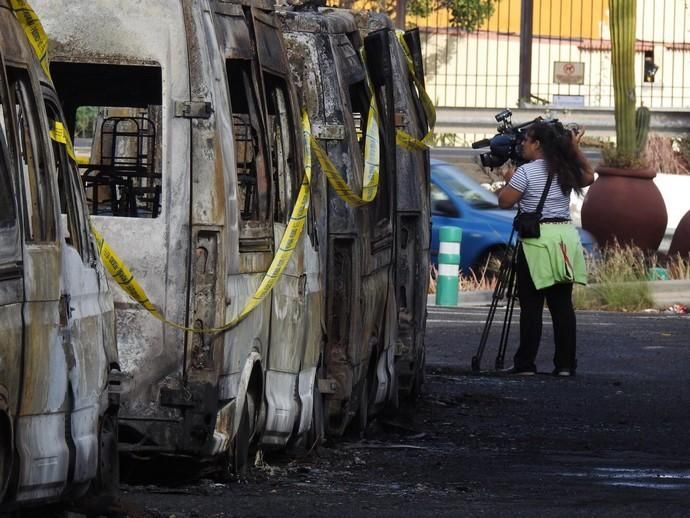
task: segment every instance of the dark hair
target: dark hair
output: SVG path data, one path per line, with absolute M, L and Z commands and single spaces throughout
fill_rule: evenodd
M 537 122 L 528 128 L 527 135 L 532 139 L 540 142 L 543 155 L 550 175 L 556 175 L 559 184 L 564 195 L 568 195 L 571 189 L 575 190 L 579 195 L 582 191 L 584 173 L 591 171 L 591 166 L 580 150 L 574 134 L 559 122 L 554 122 Z

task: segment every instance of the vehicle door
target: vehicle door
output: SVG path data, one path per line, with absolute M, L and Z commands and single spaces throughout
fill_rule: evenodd
M 16 183 L 16 169 L 10 166 L 12 160 L 9 154 L 8 144 L 11 140 L 11 136 L 8 132 L 8 125 L 12 124 L 11 115 L 8 105 L 8 95 L 4 73 L 4 69 L 0 68 L 0 335 L 2 339 L 0 343 L 0 502 L 3 498 L 9 481 L 13 453 L 12 420 L 17 411 L 17 406 L 20 398 L 21 378 L 21 364 L 23 340 L 22 311 L 24 298 L 23 289 L 23 271 L 21 229 L 21 221 L 19 217 L 18 189 Z
M 274 246 L 271 197 L 273 193 L 266 138 L 259 70 L 249 25 L 245 13 L 250 7 L 224 1 L 215 3 L 215 25 L 225 64 L 232 118 L 237 188 L 227 214 L 234 229 L 233 238 L 238 237 L 229 253 L 227 287 L 229 299 L 228 321 L 237 316 L 256 291 L 273 258 Z M 227 334 L 220 394 L 221 399 L 229 400 L 238 396 L 240 376 L 255 351 L 263 358 L 268 349 L 269 335 L 270 300 L 267 296 L 264 302 L 251 312 L 234 330 Z
M 301 131 L 294 92 L 288 85 L 289 68 L 282 35 L 277 27 L 273 14 L 253 8 L 254 25 L 266 107 L 265 112 L 273 194 L 272 198 L 273 210 L 274 246 L 277 251 L 286 231 L 302 176 Z M 318 330 L 319 314 L 308 311 L 305 305 L 306 277 L 304 254 L 304 231 L 282 275 L 272 290 L 271 337 L 266 378 L 266 395 L 268 406 L 266 429 L 263 442 L 272 442 L 271 435 L 278 435 L 274 440 L 279 443 L 287 439 L 293 428 L 295 419 L 300 415 L 294 394 L 298 393 L 298 377 L 304 356 L 304 349 L 309 338 L 305 334 L 310 327 L 308 322 L 313 321 Z M 312 386 L 315 370 L 311 369 L 311 376 L 305 376 L 299 393 L 309 406 L 312 402 Z
M 18 185 L 22 200 L 23 234 L 24 244 L 22 257 L 25 301 L 22 315 L 25 335 L 22 359 L 22 382 L 15 427 L 16 447 L 20 461 L 17 500 L 55 496 L 61 492 L 68 475 L 69 463 L 68 433 L 65 415 L 69 408 L 67 392 L 68 380 L 62 330 L 70 312 L 69 299 L 60 292 L 60 248 L 58 244 L 57 211 L 53 178 L 54 172 L 46 154 L 48 147 L 48 136 L 44 126 L 45 116 L 36 101 L 40 96 L 36 83 L 31 81 L 29 71 L 24 68 L 7 66 L 10 120 L 14 133 L 13 146 L 19 167 Z
M 61 295 L 65 303 L 66 317 L 64 332 L 64 349 L 69 370 L 69 387 L 72 404 L 70 423 L 75 449 L 74 481 L 88 481 L 96 475 L 98 452 L 98 425 L 102 399 L 107 393 L 108 376 L 110 365 L 116 363 L 112 301 L 108 295 L 108 288 L 104 270 L 97 256 L 85 211 L 85 203 L 78 173 L 68 154 L 65 140 L 60 130 L 67 130 L 54 92 L 44 89 L 44 101 L 51 132 L 52 157 L 56 164 L 61 226 L 58 230 L 58 240 L 62 250 L 61 259 Z

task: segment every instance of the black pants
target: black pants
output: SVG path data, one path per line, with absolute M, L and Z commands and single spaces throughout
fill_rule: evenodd
M 518 252 L 516 268 L 518 296 L 521 310 L 520 317 L 520 343 L 519 348 L 514 357 L 514 366 L 520 370 L 536 370 L 535 360 L 539 349 L 542 330 L 542 320 L 543 308 L 545 298 L 552 317 L 555 341 L 554 365 L 556 369 L 570 369 L 573 373 L 576 368 L 576 321 L 572 298 L 573 284 L 558 284 L 541 290 L 537 290 L 531 277 L 524 253 L 520 245 Z

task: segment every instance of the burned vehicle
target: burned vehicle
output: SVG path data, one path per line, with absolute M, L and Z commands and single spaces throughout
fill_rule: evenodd
M 240 201 L 247 207 L 248 199 L 264 199 L 265 208 L 255 204 L 253 212 L 241 212 L 239 240 L 240 261 L 258 264 L 274 256 L 269 252 L 278 250 L 281 237 L 288 231 L 287 226 L 303 177 L 303 139 L 301 134 L 300 115 L 282 36 L 270 2 L 231 0 L 214 1 L 214 22 L 229 89 Z M 251 428 L 257 430 L 257 444 L 266 448 L 281 448 L 312 431 L 315 394 L 318 390 L 317 368 L 321 350 L 322 271 L 315 242 L 303 233 L 284 271 L 271 292 L 270 317 L 255 323 L 255 333 L 262 325 L 264 334 L 258 357 L 263 373 L 263 395 L 258 385 L 254 387 L 252 406 L 249 418 L 256 421 Z M 245 360 L 257 347 L 258 339 L 239 335 L 228 343 L 227 369 L 221 381 L 221 389 L 226 391 L 228 399 L 237 399 L 245 368 Z M 238 279 L 228 286 L 232 292 L 244 292 L 239 275 L 252 271 L 244 269 L 233 273 Z M 253 328 L 247 323 L 244 333 Z
M 371 414 L 384 405 L 396 401 L 394 362 L 396 327 L 396 302 L 394 289 L 395 167 L 394 125 L 391 119 L 372 115 L 377 106 L 385 106 L 385 82 L 380 73 L 371 73 L 360 56 L 360 49 L 365 48 L 370 60 L 377 60 L 370 69 L 379 70 L 380 48 L 387 48 L 378 35 L 361 38 L 353 16 L 347 12 L 300 10 L 284 8 L 279 12 L 294 80 L 302 96 L 301 101 L 308 114 L 315 147 L 311 191 L 311 223 L 308 234 L 316 242 L 325 280 L 323 317 L 325 328 L 322 360 L 319 364 L 319 395 L 324 398 L 324 424 L 327 433 L 340 436 L 351 423 L 363 431 Z M 371 178 L 370 152 L 366 147 L 373 141 L 376 145 L 378 181 L 373 199 L 358 199 L 359 193 L 372 188 L 366 181 Z
M 420 97 L 424 84 L 423 62 L 418 28 L 397 34 L 390 19 L 382 13 L 366 12 L 354 12 L 359 29 L 364 35 L 383 32 L 387 34 L 388 49 L 382 48 L 380 52 L 389 54 L 389 59 L 384 61 L 391 66 L 384 75 L 390 96 L 381 111 L 395 120 L 396 136 L 395 213 L 396 234 L 395 245 L 395 289 L 397 304 L 398 337 L 395 358 L 399 392 L 402 397 L 416 398 L 423 382 L 425 357 L 424 341 L 430 260 L 429 253 L 431 231 L 430 186 L 430 157 L 428 147 L 422 144 L 433 123 L 433 107 L 424 104 Z
M 147 2 L 36 0 L 33 5 L 43 21 L 51 41 L 51 70 L 72 134 L 83 109 L 99 113 L 89 158 L 81 166 L 93 222 L 131 270 L 168 323 L 162 321 L 119 291 L 115 301 L 122 372 L 120 446 L 122 453 L 142 458 L 170 455 L 203 459 L 231 458 L 236 471 L 246 466 L 250 442 L 279 448 L 310 429 L 320 343 L 320 298 L 320 265 L 308 238 L 302 238 L 269 295 L 260 297 L 246 317 L 230 326 L 254 298 L 279 250 L 302 181 L 303 169 L 298 107 L 290 85 L 282 37 L 267 6 L 219 0 L 154 0 Z
M 0 513 L 28 504 L 67 500 L 84 503 L 86 498 L 106 500 L 115 496 L 118 485 L 117 426 L 118 398 L 115 375 L 119 367 L 115 339 L 113 300 L 89 224 L 82 185 L 62 130 L 64 123 L 58 99 L 8 1 L 0 0 L 0 189 L 0 391 Z

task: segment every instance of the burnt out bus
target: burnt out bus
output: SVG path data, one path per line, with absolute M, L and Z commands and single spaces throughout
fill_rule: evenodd
M 121 365 L 120 451 L 140 459 L 163 455 L 203 459 L 231 458 L 236 471 L 246 466 L 250 443 L 280 448 L 310 429 L 320 342 L 320 297 L 321 270 L 309 238 L 303 238 L 273 289 L 239 324 L 223 332 L 191 331 L 218 328 L 235 319 L 253 296 L 273 260 L 291 213 L 303 174 L 302 145 L 298 110 L 290 82 L 282 41 L 271 10 L 256 3 L 198 0 L 109 1 L 35 0 L 34 5 L 51 40 L 51 71 L 73 135 L 83 117 L 96 113 L 96 129 L 81 170 L 92 220 L 167 319 L 185 329 L 163 323 L 119 291 L 114 294 Z
M 407 399 L 418 396 L 424 377 L 425 351 L 424 339 L 430 262 L 429 255 L 431 223 L 430 200 L 430 157 L 428 148 L 398 142 L 396 150 L 395 205 L 396 238 L 395 253 L 395 289 L 398 306 L 397 318 L 398 334 L 396 353 L 396 371 L 400 394 Z M 416 28 L 397 35 L 391 20 L 385 14 L 370 12 L 353 12 L 360 30 L 364 35 L 386 33 L 388 37 L 377 52 L 389 55 L 390 68 L 385 75 L 386 83 L 391 92 L 392 101 L 384 105 L 386 116 L 394 118 L 396 131 L 412 137 L 420 144 L 430 128 L 432 114 L 427 114 L 420 98 L 419 88 L 424 86 L 424 74 L 419 33 Z
M 119 367 L 115 339 L 113 300 L 88 220 L 83 190 L 74 162 L 70 159 L 66 141 L 59 134 L 64 123 L 58 99 L 7 0 L 0 1 L 0 514 L 24 505 L 68 500 L 77 504 L 96 503 L 95 496 L 103 505 L 116 494 L 118 483 L 117 428 L 118 397 L 114 375 Z
M 325 328 L 322 360 L 319 365 L 319 395 L 324 398 L 324 420 L 326 432 L 332 435 L 341 435 L 349 424 L 364 431 L 370 416 L 384 405 L 396 401 L 394 362 L 396 327 L 396 304 L 394 288 L 395 192 L 395 147 L 392 120 L 378 117 L 378 128 L 372 136 L 368 119 L 372 94 L 380 107 L 386 102 L 385 83 L 379 74 L 368 74 L 359 50 L 366 47 L 371 58 L 376 60 L 376 38 L 361 38 L 352 13 L 346 12 L 283 9 L 279 12 L 294 80 L 310 119 L 312 133 L 318 145 L 328 157 L 332 174 L 337 174 L 357 194 L 362 192 L 365 175 L 365 139 L 375 137 L 378 141 L 379 180 L 375 199 L 358 207 L 352 206 L 331 186 L 327 176 L 327 165 L 314 158 L 311 188 L 311 225 L 307 231 L 317 244 L 324 278 L 325 305 L 322 312 Z
M 271 3 L 267 1 L 217 0 L 213 3 L 215 28 L 228 87 L 234 138 L 239 197 L 246 204 L 252 196 L 263 204 L 241 213 L 239 225 L 240 260 L 250 265 L 271 258 L 270 249 L 277 250 L 289 219 L 303 174 L 303 144 L 299 109 L 282 36 Z M 272 290 L 270 316 L 263 324 L 269 331 L 258 351 L 263 372 L 263 395 L 256 386 L 255 428 L 258 432 L 256 444 L 265 448 L 281 448 L 312 431 L 314 395 L 318 388 L 317 368 L 321 351 L 322 272 L 315 241 L 304 233 L 280 279 Z M 236 398 L 244 367 L 244 358 L 256 348 L 257 340 L 244 337 L 229 344 L 227 372 L 221 385 L 231 398 Z M 239 279 L 242 270 L 233 273 Z

